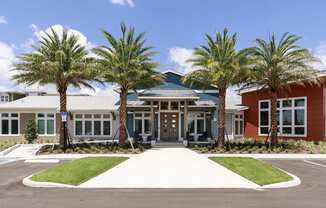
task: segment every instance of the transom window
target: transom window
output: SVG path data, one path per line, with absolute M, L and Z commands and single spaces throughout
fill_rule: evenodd
M 134 114 L 134 132 L 141 134 L 151 134 L 151 122 L 150 124 L 151 118 L 151 113 L 147 112 L 142 112 L 138 113 L 138 112 Z
M 18 135 L 19 133 L 19 114 L 17 113 L 1 113 L 0 116 L 1 131 L 1 135 Z
M 112 123 L 110 114 L 76 114 L 75 117 L 75 136 L 88 136 L 95 137 L 106 136 L 110 137 L 111 135 L 112 129 L 111 123 Z
M 243 135 L 244 121 L 243 114 L 237 113 L 239 114 L 235 114 L 234 121 L 234 128 L 235 136 L 241 136 Z
M 55 114 L 53 113 L 37 113 L 36 124 L 37 122 L 37 130 L 39 135 L 55 135 Z
M 297 97 L 299 98 L 278 99 L 277 104 L 277 115 L 278 131 L 279 135 L 284 136 L 306 136 L 306 97 Z M 268 135 L 271 124 L 270 117 L 270 100 L 263 100 L 259 102 L 259 135 Z
M 165 111 L 179 111 L 179 109 L 180 103 L 177 101 L 161 101 L 160 104 L 160 110 Z

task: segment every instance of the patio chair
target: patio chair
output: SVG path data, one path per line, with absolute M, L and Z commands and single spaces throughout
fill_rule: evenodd
M 204 131 L 202 135 L 198 137 L 198 141 L 201 142 L 207 142 L 208 141 L 207 137 L 208 139 L 208 134 L 205 130 L 205 133 Z
M 189 142 L 194 142 L 195 141 L 193 136 L 190 135 L 189 131 L 187 131 L 186 134 L 186 138 L 188 141 Z
M 143 138 L 140 136 L 140 132 L 136 131 L 135 131 L 133 136 L 135 144 L 136 143 L 142 143 L 143 142 Z

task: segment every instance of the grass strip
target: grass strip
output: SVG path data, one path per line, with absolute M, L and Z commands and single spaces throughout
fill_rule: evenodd
M 30 179 L 40 182 L 50 182 L 66 184 L 73 185 L 78 185 L 106 171 L 123 162 L 129 158 L 125 157 L 87 157 L 67 162 L 51 167 L 36 174 Z
M 260 160 L 252 158 L 246 157 L 210 157 L 210 159 L 219 164 L 253 182 L 259 185 L 265 185 L 293 180 L 291 176 L 277 168 Z

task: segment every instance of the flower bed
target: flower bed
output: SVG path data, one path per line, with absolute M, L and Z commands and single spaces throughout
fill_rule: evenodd
M 246 139 L 242 139 L 238 140 L 233 140 L 228 142 L 222 147 L 216 147 L 215 145 L 203 146 L 196 146 L 190 147 L 194 150 L 200 153 L 229 153 L 233 154 L 244 153 L 250 154 L 279 153 L 295 153 L 318 154 L 326 154 L 326 142 L 315 142 L 299 140 L 280 140 L 277 146 L 273 148 L 269 148 L 262 140 Z
M 59 147 L 59 145 L 46 145 L 41 148 L 37 153 L 38 155 L 47 154 L 61 154 L 65 153 L 82 154 L 101 154 L 120 153 L 124 154 L 131 153 L 129 154 L 137 153 L 135 154 L 145 151 L 145 149 L 149 147 L 138 144 L 134 144 L 134 151 L 131 147 L 130 144 L 122 145 L 120 145 L 116 143 L 81 143 L 79 144 L 75 144 L 71 147 L 67 148 L 65 152 L 64 152 L 62 148 Z

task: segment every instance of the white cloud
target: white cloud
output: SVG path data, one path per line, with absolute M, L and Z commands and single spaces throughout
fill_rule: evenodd
M 13 62 L 14 62 L 16 58 L 15 53 L 13 47 L 6 43 L 2 42 L 0 42 L 0 75 L 1 73 L 0 80 L 1 85 L 0 88 L 3 88 L 1 89 L 7 88 L 12 84 L 10 80 L 11 76 L 13 73 L 11 70 Z
M 193 58 L 193 49 L 190 49 L 178 47 L 174 47 L 169 49 L 169 61 L 173 63 L 176 71 L 182 72 L 183 73 L 187 73 L 195 70 L 191 63 L 188 62 L 189 59 Z
M 312 65 L 315 69 L 320 70 L 326 70 L 326 41 L 322 41 L 315 49 L 311 50 L 313 53 L 315 57 L 319 59 L 319 62 L 312 63 Z
M 114 4 L 116 4 L 124 6 L 134 7 L 134 1 L 132 0 L 112 0 L 110 1 Z
M 6 20 L 5 16 L 0 16 L 0 24 L 8 24 L 7 20 Z

